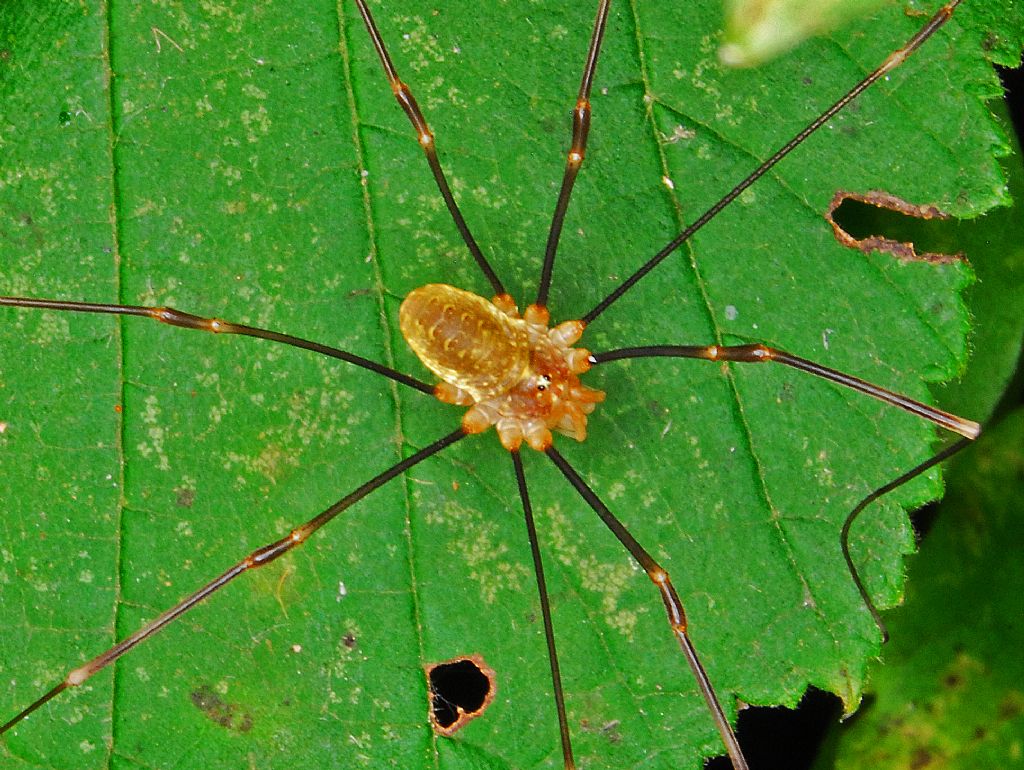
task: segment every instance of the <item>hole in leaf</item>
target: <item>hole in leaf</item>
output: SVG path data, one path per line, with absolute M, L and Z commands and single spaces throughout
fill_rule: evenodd
M 949 220 L 949 215 L 934 206 L 913 204 L 884 192 L 854 193 L 839 190 L 833 198 L 826 215 L 838 241 L 845 246 L 867 253 L 880 250 L 902 260 L 947 263 L 964 258 L 951 244 L 955 243 L 955 223 L 941 223 L 936 220 Z
M 452 735 L 470 721 L 481 715 L 493 699 L 495 690 L 495 672 L 488 666 L 480 655 L 473 654 L 426 666 L 426 671 L 430 703 L 429 714 L 431 723 L 437 733 L 447 737 Z

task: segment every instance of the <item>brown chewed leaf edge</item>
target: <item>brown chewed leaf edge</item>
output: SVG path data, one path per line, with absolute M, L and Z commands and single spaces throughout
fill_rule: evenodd
M 878 251 L 891 254 L 901 261 L 946 264 L 962 261 L 965 256 L 961 253 L 947 254 L 935 252 L 918 252 L 913 242 L 899 240 L 875 234 L 860 238 L 855 237 L 845 229 L 834 215 L 845 203 L 854 202 L 921 220 L 949 219 L 950 215 L 933 205 L 920 205 L 911 203 L 889 193 L 875 190 L 863 193 L 840 190 L 833 197 L 826 213 L 826 219 L 832 227 L 836 238 L 842 245 L 868 253 Z

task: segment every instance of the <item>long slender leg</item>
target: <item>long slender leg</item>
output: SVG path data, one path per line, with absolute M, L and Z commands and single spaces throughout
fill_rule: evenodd
M 555 701 L 559 724 L 564 765 L 565 770 L 573 770 L 575 766 L 561 680 L 549 600 L 542 561 L 535 524 L 519 449 L 511 451 L 520 497 L 522 502 L 540 601 Z
M 973 440 L 980 434 L 981 427 L 978 423 L 946 412 L 852 376 L 774 348 L 759 344 L 732 346 L 696 346 L 662 345 L 623 348 L 590 355 L 591 364 L 595 364 L 630 358 L 664 357 L 690 358 L 711 361 L 729 361 L 745 363 L 780 363 L 841 385 L 873 397 L 888 404 L 898 407 L 951 431 Z
M 121 641 L 84 664 L 69 672 L 63 680 L 0 727 L 1 735 L 42 706 L 68 688 L 78 686 L 138 645 L 161 630 L 246 571 L 266 565 L 302 544 L 314 533 L 352 505 L 405 471 L 439 452 L 467 435 L 460 428 L 385 470 L 279 540 L 259 548 L 196 591 Z
M 546 306 L 559 239 L 577 174 L 584 160 L 591 119 L 590 94 L 610 7 L 610 0 L 600 0 L 576 103 L 573 113 L 572 142 L 568 154 L 561 187 L 549 231 L 536 302 L 538 306 Z
M 849 548 L 849 536 L 853 523 L 864 509 L 873 502 L 889 492 L 901 486 L 954 455 L 972 443 L 972 438 L 963 438 L 947 447 L 913 468 L 867 495 L 847 516 L 841 531 L 841 549 L 849 571 L 862 600 L 880 631 L 884 641 L 888 641 L 889 634 L 878 610 L 870 596 L 854 563 Z
M 219 334 L 232 334 L 259 338 L 307 350 L 344 361 L 384 376 L 429 395 L 433 395 L 435 387 L 383 365 L 349 352 L 290 335 L 215 318 L 202 317 L 167 307 L 138 306 L 17 297 L 0 297 L 0 306 L 42 309 L 73 312 L 143 317 L 173 326 Z
M 748 770 L 748 766 L 738 742 L 707 674 L 688 635 L 687 622 L 683 605 L 667 573 L 641 545 L 557 450 L 550 446 L 545 452 L 577 491 L 598 515 L 658 588 L 665 607 L 671 629 L 679 643 L 726 748 L 735 770 Z
M 477 244 L 454 198 L 437 156 L 434 136 L 410 89 L 400 78 L 365 0 L 355 0 L 368 31 L 374 47 L 381 61 L 387 80 L 397 100 L 416 132 L 419 143 L 424 152 L 434 178 L 448 210 L 460 234 L 496 295 L 506 295 L 503 285 Z
M 961 0 L 952 0 L 945 5 L 902 47 L 888 56 L 882 64 L 810 123 L 722 198 L 702 214 L 585 315 L 581 319 L 586 325 L 593 321 L 696 232 L 709 222 L 809 136 L 820 128 L 866 89 L 900 65 L 948 20 Z

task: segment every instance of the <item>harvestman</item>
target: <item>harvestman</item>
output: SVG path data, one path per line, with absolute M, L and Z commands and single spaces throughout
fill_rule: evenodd
M 667 357 L 748 363 L 778 362 L 894 405 L 965 437 L 873 494 L 851 513 L 842 530 L 843 553 L 864 602 L 878 621 L 877 613 L 851 560 L 847 543 L 851 523 L 867 503 L 948 457 L 978 435 L 979 425 L 853 377 L 761 344 L 726 346 L 657 345 L 591 352 L 575 346 L 587 326 L 774 165 L 870 85 L 900 64 L 948 19 L 959 0 L 944 5 L 911 40 L 662 249 L 580 319 L 548 327 L 547 300 L 559 238 L 577 174 L 584 160 L 590 121 L 589 99 L 611 0 L 600 1 L 573 118 L 572 141 L 550 230 L 535 303 L 520 312 L 469 231 L 438 161 L 432 133 L 409 88 L 400 79 L 364 0 L 356 0 L 394 95 L 413 126 L 449 212 L 495 296 L 493 302 L 446 285 L 428 285 L 411 293 L 401 306 L 400 321 L 403 334 L 423 363 L 443 380 L 437 387 L 357 355 L 289 335 L 162 307 L 147 307 L 16 297 L 0 297 L 0 305 L 58 311 L 136 316 L 183 328 L 216 333 L 245 335 L 304 349 L 346 361 L 440 400 L 466 407 L 460 427 L 379 474 L 286 536 L 257 550 L 170 609 L 106 651 L 68 673 L 66 678 L 0 727 L 4 733 L 67 688 L 78 686 L 247 570 L 268 564 L 307 540 L 314 532 L 371 492 L 468 435 L 495 429 L 502 444 L 510 453 L 528 530 L 545 632 L 564 766 L 575 767 L 544 573 L 520 451 L 523 443 L 548 457 L 650 578 L 664 605 L 671 634 L 675 636 L 735 768 L 748 767 L 723 706 L 690 639 L 683 604 L 666 573 L 652 555 L 633 536 L 556 448 L 552 430 L 582 441 L 586 435 L 587 417 L 605 396 L 578 380 L 593 366 L 627 358 Z

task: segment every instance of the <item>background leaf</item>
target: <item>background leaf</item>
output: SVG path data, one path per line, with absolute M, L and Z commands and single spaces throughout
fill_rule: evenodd
M 3 8 L 1 288 L 5 293 L 173 306 L 308 336 L 425 376 L 393 327 L 399 301 L 412 287 L 439 279 L 484 293 L 486 286 L 468 261 L 350 4 L 84 7 L 9 3 Z M 3 741 L 4 763 L 21 766 L 559 767 L 540 623 L 509 463 L 492 435 L 466 442 L 379 492 L 283 564 L 248 577 L 78 691 L 49 706 Z M 406 452 L 452 429 L 458 412 L 362 372 L 265 344 L 109 319 L 4 311 L 0 467 L 6 495 L 0 533 L 0 674 L 10 686 L 9 712 L 251 549 L 282 534 Z M 561 448 L 673 575 L 689 609 L 693 635 L 720 693 L 756 703 L 794 703 L 809 683 L 838 692 L 852 708 L 879 638 L 843 569 L 837 534 L 842 516 L 866 492 L 926 456 L 934 433 L 912 419 L 794 373 L 653 361 L 601 367 L 587 381 L 610 392 L 585 445 Z M 856 254 L 839 247 L 820 216 L 836 189 L 880 190 L 969 217 L 1004 197 L 995 159 L 1005 142 L 981 103 L 999 91 L 981 53 L 1008 61 L 1019 50 L 1020 6 L 967 3 L 934 42 L 803 148 L 587 331 L 592 349 L 653 342 L 765 341 L 918 397 L 963 365 L 966 318 L 955 292 L 971 279 L 967 270 Z M 643 2 L 616 6 L 599 70 L 591 150 L 567 224 L 550 305 L 557 319 L 580 314 L 924 22 L 919 10 L 892 9 L 756 72 L 722 73 L 716 61 L 718 9 Z M 374 5 L 398 66 L 428 114 L 468 221 L 517 298 L 530 299 L 558 181 L 592 10 L 575 4 L 408 4 Z M 647 582 L 541 457 L 525 457 L 548 560 L 571 717 L 582 767 L 696 767 L 720 745 Z M 498 672 L 498 701 L 454 740 L 437 740 L 426 725 L 423 663 L 479 651 Z M 897 601 L 909 531 L 897 504 L 916 505 L 938 493 L 934 479 L 907 489 L 858 529 L 855 552 L 880 603 Z

